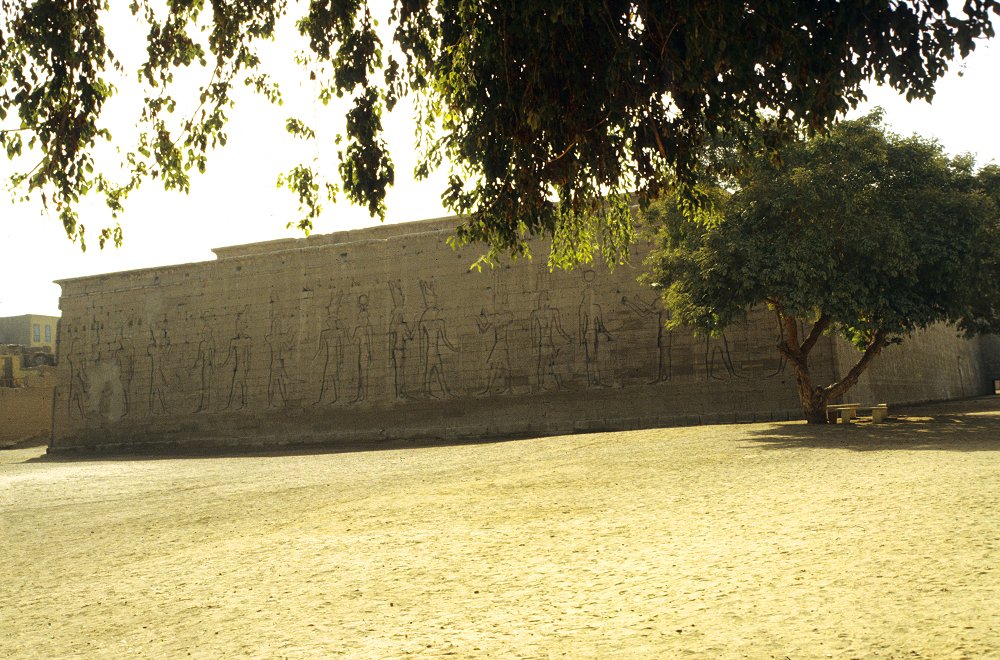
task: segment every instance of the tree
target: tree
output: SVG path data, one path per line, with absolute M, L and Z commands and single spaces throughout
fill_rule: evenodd
M 699 149 L 706 136 L 760 121 L 760 110 L 772 110 L 769 121 L 816 131 L 863 99 L 861 83 L 874 78 L 914 98 L 931 99 L 934 84 L 956 55 L 967 56 L 979 38 L 994 36 L 991 17 L 1000 10 L 997 0 L 966 0 L 962 11 L 952 11 L 945 0 L 803 3 L 796 0 L 649 2 L 645 0 L 523 1 L 407 0 L 371 4 L 365 0 L 311 0 L 307 8 L 277 0 L 132 0 L 131 9 L 148 31 L 145 62 L 120 62 L 109 49 L 105 30 L 110 9 L 106 0 L 0 0 L 0 144 L 10 157 L 31 156 L 12 182 L 57 210 L 70 237 L 84 238 L 76 211 L 81 195 L 102 193 L 115 217 L 128 194 L 147 179 L 159 179 L 167 189 L 188 190 L 191 170 L 204 171 L 210 150 L 226 143 L 226 121 L 241 83 L 279 103 L 282 89 L 268 75 L 258 46 L 275 38 L 283 21 L 294 19 L 304 48 L 298 59 L 324 103 L 337 95 L 351 100 L 338 153 L 340 185 L 346 198 L 383 218 L 386 189 L 394 180 L 394 166 L 382 137 L 382 117 L 404 95 L 414 96 L 418 109 L 419 177 L 448 161 L 452 170 L 443 201 L 466 220 L 457 232 L 458 241 L 487 240 L 495 249 L 524 254 L 531 235 L 553 236 L 555 262 L 588 261 L 596 245 L 614 260 L 632 236 L 627 201 L 636 190 L 643 200 L 671 180 L 690 184 L 697 174 Z M 102 123 L 102 110 L 125 74 L 137 73 L 146 98 L 137 144 L 119 145 L 127 174 L 119 181 L 93 155 L 100 144 L 113 141 L 112 128 Z M 307 231 L 325 196 L 333 198 L 339 187 L 325 179 L 325 169 L 302 164 L 278 180 L 299 195 Z M 174 75 L 187 68 L 204 70 L 196 108 L 185 107 Z M 293 135 L 315 140 L 316 130 L 292 115 L 285 125 Z M 100 238 L 120 240 L 120 230 L 104 229 Z
M 649 257 L 652 281 L 660 286 L 674 326 L 687 325 L 714 334 L 745 315 L 750 306 L 765 305 L 776 315 L 783 332 L 777 350 L 794 369 L 802 411 L 809 423 L 824 423 L 826 403 L 843 395 L 883 349 L 921 328 L 940 322 L 953 324 L 966 335 L 1000 331 L 1000 170 L 992 165 L 975 173 L 971 156 L 948 158 L 937 143 L 914 136 L 905 138 L 886 132 L 879 110 L 862 119 L 838 123 L 828 134 L 795 140 L 780 151 L 780 161 L 765 153 L 748 160 L 741 175 L 711 191 L 715 204 L 698 223 L 686 220 L 671 199 L 653 203 L 646 222 L 655 229 L 655 246 Z M 818 385 L 809 366 L 810 354 L 825 333 L 838 333 L 861 351 L 860 359 L 838 382 Z

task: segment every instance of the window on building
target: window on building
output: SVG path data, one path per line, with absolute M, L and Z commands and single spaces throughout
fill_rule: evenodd
M 33 324 L 33 341 L 37 342 L 41 341 L 40 330 L 40 324 Z
M 52 330 L 51 325 L 46 324 L 48 325 L 45 325 L 45 330 L 44 334 L 46 343 L 47 342 L 51 342 L 52 340 Z

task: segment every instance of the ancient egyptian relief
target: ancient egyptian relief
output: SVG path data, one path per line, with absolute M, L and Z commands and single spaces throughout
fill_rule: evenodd
M 401 282 L 397 279 L 388 282 L 392 304 L 387 333 L 389 353 L 389 365 L 392 375 L 394 399 L 401 400 L 409 398 L 406 389 L 406 357 L 409 344 L 414 338 L 414 328 L 407 322 L 406 299 Z
M 241 410 L 247 407 L 249 399 L 249 384 L 254 342 L 248 330 L 250 307 L 246 306 L 236 314 L 234 331 L 228 343 L 227 355 L 220 366 L 229 376 L 229 389 L 226 401 L 225 410 Z
M 509 308 L 509 295 L 502 281 L 500 269 L 493 269 L 492 274 L 492 305 L 489 311 L 483 306 L 476 322 L 479 333 L 488 337 L 487 347 L 483 367 L 484 379 L 484 388 L 478 392 L 479 396 L 506 394 L 512 392 L 512 369 L 509 340 L 510 330 L 514 322 L 514 316 Z
M 646 388 L 656 386 L 658 400 L 749 383 L 780 371 L 781 365 L 757 358 L 772 350 L 776 332 L 771 321 L 754 315 L 747 327 L 708 341 L 663 328 L 668 317 L 655 293 L 634 283 L 635 271 L 622 267 L 611 274 L 598 265 L 568 272 L 550 271 L 542 260 L 521 261 L 478 273 L 468 272 L 468 259 L 421 237 L 409 239 L 409 253 L 391 244 L 340 245 L 297 252 L 265 253 L 191 266 L 198 272 L 191 278 L 179 268 L 168 273 L 106 279 L 108 290 L 94 297 L 95 283 L 66 299 L 61 352 L 65 354 L 62 392 L 56 406 L 70 428 L 108 428 L 119 423 L 151 428 L 281 428 L 276 420 L 295 420 L 311 429 L 346 429 L 368 414 L 389 427 L 409 411 L 461 412 L 466 406 L 489 411 L 494 398 L 500 421 L 506 401 L 527 407 L 548 397 L 560 402 L 552 411 L 607 395 L 624 401 L 645 396 Z M 599 405 L 583 412 L 603 416 Z M 764 350 L 752 344 L 765 335 Z
M 571 349 L 573 338 L 564 330 L 559 309 L 551 305 L 549 292 L 544 290 L 537 293 L 537 304 L 530 314 L 531 344 L 534 354 L 534 390 L 541 391 L 550 389 L 559 390 L 563 388 L 563 382 L 556 367 L 561 353 Z
M 631 297 L 623 296 L 621 302 L 629 311 L 638 316 L 648 319 L 646 323 L 651 329 L 650 334 L 655 337 L 655 360 L 652 364 L 651 384 L 665 383 L 671 379 L 672 369 L 672 356 L 671 356 L 673 332 L 666 329 L 665 324 L 669 318 L 667 311 L 663 308 L 661 300 L 654 292 L 644 298 L 638 294 Z
M 216 344 L 213 326 L 207 313 L 201 313 L 198 324 L 200 330 L 196 356 L 191 368 L 196 375 L 198 391 L 198 404 L 193 413 L 202 413 L 212 410 L 212 396 L 214 384 L 216 361 Z
M 367 294 L 361 293 L 357 298 L 356 320 L 353 329 L 350 334 L 351 357 L 355 364 L 357 375 L 355 393 L 351 403 L 357 403 L 365 401 L 368 397 L 369 385 L 369 373 L 373 360 L 373 337 L 374 333 L 369 314 L 369 299 Z
M 344 294 L 334 292 L 326 309 L 324 324 L 319 336 L 318 346 L 313 360 L 321 366 L 321 372 L 317 397 L 314 405 L 326 405 L 338 402 L 340 373 L 343 366 L 346 343 L 346 334 L 340 316 L 343 304 Z
M 579 331 L 578 340 L 583 349 L 583 357 L 586 370 L 588 387 L 609 387 L 608 372 L 608 364 L 609 360 L 607 343 L 613 340 L 606 323 L 600 298 L 597 293 L 595 284 L 596 274 L 592 269 L 583 272 L 583 290 L 578 312 L 578 325 Z
M 150 416 L 169 413 L 166 401 L 168 386 L 167 372 L 164 363 L 169 359 L 171 346 L 167 318 L 163 318 L 160 323 L 148 326 L 149 334 L 149 340 L 146 353 L 149 360 L 150 383 L 148 393 L 148 412 Z
M 443 351 L 459 352 L 457 348 L 448 337 L 447 324 L 438 305 L 438 300 L 435 283 L 430 280 L 419 280 L 424 304 L 424 309 L 419 319 L 418 328 L 423 376 L 423 393 L 426 398 L 445 398 L 453 396 L 446 377 Z
M 264 339 L 268 349 L 268 373 L 267 402 L 269 407 L 284 407 L 288 404 L 289 396 L 289 385 L 291 379 L 289 365 L 291 355 L 295 347 L 295 332 L 286 327 L 286 322 L 279 312 L 275 312 L 275 300 L 272 298 L 269 311 L 270 321 L 270 327 Z

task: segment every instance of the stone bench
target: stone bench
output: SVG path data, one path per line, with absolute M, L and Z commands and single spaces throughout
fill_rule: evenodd
M 858 416 L 858 410 L 869 411 L 872 419 L 872 423 L 880 423 L 886 421 L 888 414 L 888 405 L 884 403 L 867 406 L 863 406 L 857 403 L 851 403 L 847 404 L 833 404 L 827 406 L 827 419 L 829 424 L 835 424 L 838 420 L 845 424 L 849 423 Z

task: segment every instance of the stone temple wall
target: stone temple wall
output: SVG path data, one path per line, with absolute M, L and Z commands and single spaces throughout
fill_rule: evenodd
M 967 341 L 959 338 L 956 328 L 940 324 L 916 332 L 901 344 L 887 347 L 872 363 L 852 389 L 844 396 L 852 401 L 869 402 L 913 403 L 956 399 L 992 393 L 992 378 L 1000 377 L 1000 373 L 995 370 L 997 351 L 994 337 L 983 337 Z M 839 375 L 844 375 L 859 358 L 860 353 L 845 341 L 837 341 L 836 346 Z
M 654 292 L 637 284 L 635 267 L 582 268 L 572 272 L 549 272 L 542 257 L 477 272 L 468 268 L 478 255 L 476 247 L 453 252 L 444 242 L 454 229 L 454 218 L 219 249 L 213 261 L 62 281 L 59 366 L 50 450 L 228 446 L 246 448 L 291 444 L 368 442 L 386 439 L 446 440 L 799 417 L 792 372 L 774 351 L 779 329 L 772 316 L 760 310 L 716 340 L 663 329 L 665 314 Z M 843 352 L 832 342 L 817 349 L 815 373 L 837 373 Z M 947 349 L 975 361 L 975 344 L 953 340 Z M 961 374 L 965 394 L 977 393 L 981 385 L 971 372 Z M 915 398 L 939 398 L 933 387 Z M 641 247 L 632 262 L 641 265 Z

